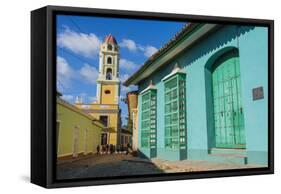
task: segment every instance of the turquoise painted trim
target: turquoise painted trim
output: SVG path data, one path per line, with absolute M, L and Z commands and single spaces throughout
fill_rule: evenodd
M 175 73 L 167 76 L 168 77 L 166 77 L 161 80 L 165 83 L 169 81 L 173 78 L 175 78 L 173 77 L 179 74 L 184 74 L 182 75 L 186 76 L 186 73 L 184 72 L 179 71 Z
M 218 58 L 224 54 L 233 50 L 237 51 L 238 53 L 238 47 L 236 46 L 226 46 L 222 48 L 221 49 L 216 51 L 207 61 L 205 64 L 205 68 L 206 68 L 210 71 L 212 71 L 212 67 L 215 62 Z

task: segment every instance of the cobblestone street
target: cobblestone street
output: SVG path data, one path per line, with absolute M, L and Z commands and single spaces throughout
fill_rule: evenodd
M 120 154 L 113 154 L 111 155 L 93 155 L 85 158 L 59 163 L 57 167 L 57 178 L 60 179 L 83 178 L 96 177 L 121 176 L 128 175 L 158 174 L 164 172 L 148 160 L 139 159 L 130 155 Z
M 182 161 L 167 161 L 156 159 L 150 160 L 123 154 L 115 154 L 109 155 L 92 155 L 81 158 L 58 162 L 57 169 L 57 178 L 60 179 L 85 178 L 101 177 L 134 175 L 155 174 L 163 173 L 182 172 L 206 171 L 211 170 L 231 169 L 248 168 L 254 168 L 259 166 L 240 165 L 225 163 L 217 163 L 202 161 L 190 161 L 186 160 Z

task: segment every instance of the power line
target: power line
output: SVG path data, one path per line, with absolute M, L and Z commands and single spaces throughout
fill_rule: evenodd
M 79 32 L 82 33 L 83 33 L 83 31 L 81 27 L 77 24 L 71 16 L 69 16 L 69 19 L 76 28 L 76 30 L 77 28 Z M 93 39 L 90 39 L 87 35 L 86 38 L 94 44 L 97 44 L 91 40 Z
M 82 62 L 85 63 L 91 64 L 93 62 L 90 62 L 86 59 L 83 57 L 81 57 L 81 56 L 67 50 L 67 49 L 60 47 L 58 47 L 59 49 L 65 53 L 66 53 L 76 58 Z
M 64 52 L 69 54 L 74 57 L 75 57 L 84 63 L 87 62 L 85 63 L 91 64 L 92 62 L 89 63 L 88 59 L 84 59 L 86 58 L 79 56 L 81 55 L 74 54 L 74 53 L 67 50 L 61 47 L 58 48 L 60 49 Z M 79 33 L 83 33 L 83 31 L 80 27 L 74 20 L 70 15 L 68 18 L 69 20 L 73 25 L 79 32 Z M 95 43 L 87 36 L 86 36 L 88 40 L 92 42 L 93 44 L 97 44 Z
M 82 33 L 82 30 L 76 22 L 74 22 L 74 18 L 73 20 L 71 16 L 68 17 L 69 19 L 72 23 L 78 30 L 79 31 Z

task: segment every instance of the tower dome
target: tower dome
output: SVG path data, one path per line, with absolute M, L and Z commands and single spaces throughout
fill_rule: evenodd
M 104 40 L 105 43 L 117 44 L 117 42 L 115 38 L 113 38 L 115 37 L 110 34 L 106 36 Z

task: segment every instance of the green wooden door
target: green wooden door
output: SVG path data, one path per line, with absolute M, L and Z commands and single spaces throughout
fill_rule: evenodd
M 220 57 L 215 63 L 213 67 L 212 78 L 213 95 L 214 115 L 215 139 L 216 147 L 221 148 L 245 148 L 245 141 L 244 122 L 243 109 L 241 101 L 241 92 L 240 69 L 239 58 L 237 52 L 229 52 Z

